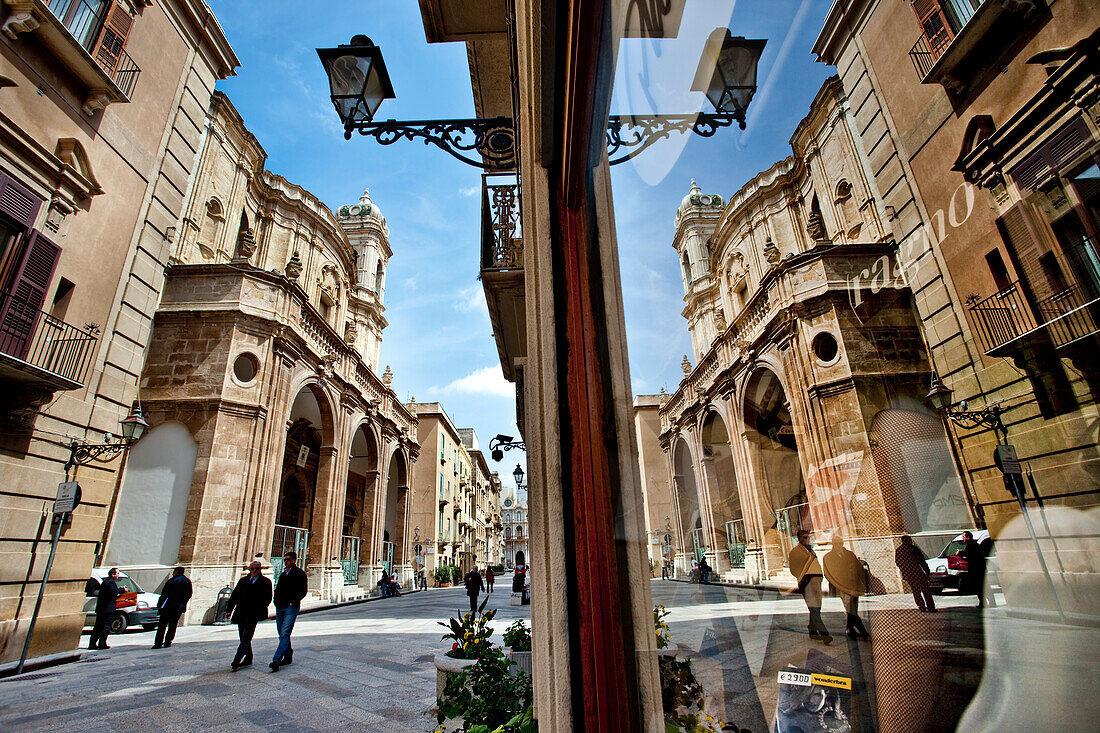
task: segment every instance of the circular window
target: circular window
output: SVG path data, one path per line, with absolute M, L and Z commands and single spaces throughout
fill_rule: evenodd
M 830 364 L 837 359 L 839 352 L 839 347 L 836 339 L 831 333 L 823 332 L 815 336 L 812 342 L 812 348 L 815 355 L 819 361 L 826 364 Z
M 241 353 L 235 360 L 233 366 L 233 374 L 236 380 L 243 384 L 248 384 L 254 381 L 259 370 L 259 366 L 258 361 L 254 355 L 247 353 Z

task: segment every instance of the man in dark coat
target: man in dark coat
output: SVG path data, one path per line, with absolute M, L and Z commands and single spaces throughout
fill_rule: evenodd
M 96 604 L 96 619 L 91 634 L 88 648 L 104 650 L 111 648 L 107 645 L 108 625 L 116 610 L 116 603 L 118 599 L 124 592 L 117 584 L 119 573 L 118 568 L 111 568 L 99 588 Z
M 983 608 L 988 597 L 989 605 L 996 607 L 996 603 L 991 592 L 987 592 L 987 587 L 985 582 L 986 570 L 986 554 L 980 543 L 975 540 L 971 532 L 967 531 L 963 533 L 965 544 L 958 554 L 967 561 L 967 580 L 968 588 L 964 589 L 960 587 L 960 591 L 974 593 L 978 599 L 978 608 Z
M 266 619 L 268 615 L 268 607 L 272 599 L 272 582 L 261 573 L 262 565 L 257 559 L 250 564 L 248 574 L 240 579 L 232 593 L 228 605 L 232 612 L 231 622 L 238 625 L 240 643 L 231 665 L 233 669 L 252 664 L 253 654 L 251 643 L 258 622 Z
M 477 608 L 477 599 L 479 594 L 483 589 L 483 584 L 482 577 L 478 570 L 476 564 L 464 577 L 464 583 L 470 602 L 471 613 L 475 612 Z
M 276 584 L 273 597 L 276 610 L 275 619 L 279 637 L 279 643 L 269 667 L 274 671 L 278 671 L 280 664 L 291 664 L 293 655 L 290 638 L 293 627 L 300 610 L 300 605 L 307 592 L 307 577 L 303 570 L 296 566 L 297 554 L 291 550 L 284 555 L 285 566 Z
M 904 581 L 909 585 L 918 609 L 923 612 L 935 612 L 936 608 L 929 585 L 929 572 L 925 556 L 909 535 L 901 537 L 901 543 L 895 553 L 895 563 L 899 570 Z
M 823 599 L 823 569 L 813 549 L 809 530 L 798 530 L 797 535 L 798 543 L 793 547 L 788 556 L 789 569 L 798 582 L 798 590 L 802 594 L 808 610 L 809 619 L 808 630 L 811 639 L 828 645 L 832 643 L 832 638 L 823 621 L 821 610 Z
M 165 584 L 162 590 L 157 604 L 159 617 L 153 649 L 166 648 L 171 646 L 177 627 L 179 617 L 186 609 L 187 603 L 192 595 L 192 583 L 184 574 L 184 568 L 180 566 L 174 569 L 173 576 Z

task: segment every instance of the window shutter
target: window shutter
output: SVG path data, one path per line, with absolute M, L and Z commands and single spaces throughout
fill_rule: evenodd
M 122 57 L 122 52 L 125 46 L 134 20 L 117 0 L 113 0 L 106 14 L 103 29 L 94 47 L 93 56 L 103 69 L 111 74 L 118 70 Z
M 29 229 L 33 227 L 43 201 L 29 190 L 7 175 L 0 173 L 0 211 L 10 217 L 24 228 Z
M 912 6 L 923 34 L 934 57 L 938 58 L 954 38 L 954 33 L 946 15 L 938 0 L 912 0 Z
M 1053 294 L 1042 269 L 1040 258 L 1047 250 L 1034 234 L 1028 220 L 1026 208 L 1029 205 L 1025 202 L 1018 202 L 996 223 L 1006 245 L 1015 269 L 1024 281 L 1025 288 L 1030 292 L 1032 298 L 1043 299 Z
M 62 249 L 38 231 L 33 231 L 25 244 L 22 260 L 16 269 L 12 283 L 6 294 L 0 313 L 0 351 L 21 359 L 25 357 L 30 346 L 46 295 Z

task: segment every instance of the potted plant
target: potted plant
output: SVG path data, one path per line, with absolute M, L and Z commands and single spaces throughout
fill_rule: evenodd
M 450 577 L 451 579 L 451 573 L 450 566 L 445 565 L 441 565 L 434 568 L 432 572 L 433 581 L 434 581 L 437 587 L 451 587 Z
M 435 656 L 435 666 L 437 670 L 437 697 L 442 695 L 450 674 L 464 671 L 492 649 L 492 644 L 489 640 L 494 630 L 488 625 L 496 613 L 496 608 L 485 613 L 484 609 L 488 601 L 487 597 L 482 602 L 476 613 L 469 612 L 449 619 L 447 623 L 437 622 L 449 632 L 442 636 L 442 640 L 452 640 L 451 649 Z
M 513 675 L 509 673 L 510 662 L 498 648 L 493 648 L 466 670 L 450 675 L 443 690 L 437 697 L 437 720 L 441 725 L 440 730 L 445 730 L 444 720 L 462 719 L 460 730 L 469 733 L 533 733 L 538 729 L 533 717 L 531 679 L 525 675 Z
M 507 628 L 503 635 L 504 645 L 510 649 L 509 656 L 516 664 L 516 672 L 523 671 L 528 677 L 532 677 L 532 646 L 531 631 L 520 618 Z
M 449 566 L 451 574 L 451 581 L 455 586 L 462 582 L 463 578 L 463 574 L 461 570 L 458 566 Z

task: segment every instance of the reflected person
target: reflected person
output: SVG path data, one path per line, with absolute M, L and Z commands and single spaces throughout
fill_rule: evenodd
M 987 602 L 992 607 L 997 607 L 991 590 L 986 583 L 986 552 L 979 542 L 974 539 L 973 534 L 967 530 L 963 534 L 965 546 L 957 553 L 967 561 L 967 579 L 968 591 L 975 594 L 978 599 L 978 608 L 983 608 Z M 959 591 L 963 592 L 961 586 Z
M 827 645 L 832 642 L 832 638 L 823 622 L 821 610 L 823 596 L 822 587 L 823 572 L 819 561 L 811 546 L 809 530 L 799 530 L 797 534 L 798 542 L 788 555 L 788 561 L 791 572 L 798 582 L 798 590 L 802 594 L 809 613 L 809 635 L 812 640 L 819 641 Z
M 862 562 L 853 552 L 845 547 L 843 540 L 839 535 L 832 539 L 831 550 L 823 556 L 824 573 L 830 584 L 838 591 L 847 615 L 847 633 L 849 637 L 869 640 L 870 636 L 859 615 L 858 607 L 859 597 L 865 594 L 867 590 L 866 572 Z
M 924 553 L 913 541 L 910 535 L 904 535 L 895 553 L 895 563 L 899 570 L 904 581 L 909 585 L 918 609 L 923 612 L 935 612 L 936 608 L 929 585 L 929 571 Z

